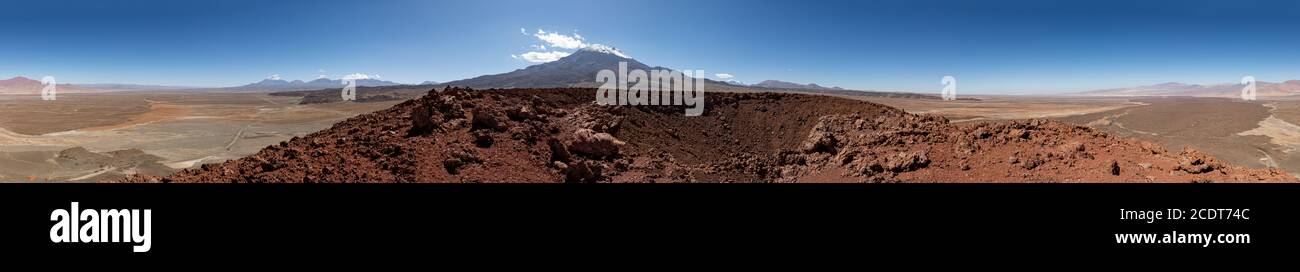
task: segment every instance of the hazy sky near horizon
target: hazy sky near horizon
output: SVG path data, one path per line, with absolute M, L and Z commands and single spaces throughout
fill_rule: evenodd
M 232 86 L 254 82 L 275 74 L 290 80 L 363 73 L 402 83 L 442 82 L 510 71 L 531 65 L 525 53 L 572 52 L 561 39 L 582 36 L 581 43 L 612 45 L 646 64 L 734 75 L 734 80 L 750 83 L 771 79 L 870 90 L 939 91 L 942 76 L 954 75 L 962 93 L 1047 93 L 1154 84 L 1173 81 L 1202 84 L 1235 82 L 1247 74 L 1266 82 L 1300 78 L 1300 1 L 756 1 L 596 1 L 574 0 L 532 1 L 498 0 L 474 1 L 243 1 L 93 1 L 47 0 L 7 3 L 0 24 L 0 77 L 54 75 L 63 83 L 128 83 L 197 86 Z M 559 35 L 538 35 L 538 29 Z

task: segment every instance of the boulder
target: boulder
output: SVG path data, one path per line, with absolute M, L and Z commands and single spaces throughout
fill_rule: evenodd
M 620 147 L 627 143 L 619 140 L 607 133 L 597 133 L 590 129 L 579 129 L 573 133 L 573 139 L 568 144 L 568 151 L 575 154 L 584 155 L 593 158 L 604 158 L 618 155 Z

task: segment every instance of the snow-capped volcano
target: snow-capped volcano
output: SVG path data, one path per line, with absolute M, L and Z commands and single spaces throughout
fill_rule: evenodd
M 631 57 L 614 47 L 609 46 L 601 44 L 592 44 L 579 50 L 582 51 L 596 52 L 600 53 L 611 54 L 619 57 L 631 59 Z
M 638 69 L 647 71 L 666 68 L 649 66 L 629 57 L 621 51 L 613 47 L 602 45 L 594 44 L 583 48 L 573 53 L 554 61 L 534 65 L 507 73 L 483 76 L 444 83 L 453 86 L 462 86 L 476 88 L 542 88 L 567 87 L 589 85 L 595 82 L 596 74 L 602 70 L 618 70 L 620 62 L 626 62 L 630 70 Z

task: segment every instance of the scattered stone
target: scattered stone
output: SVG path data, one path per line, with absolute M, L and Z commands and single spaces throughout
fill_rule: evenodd
M 1192 149 L 1187 148 L 1179 155 L 1182 155 L 1182 159 L 1176 169 L 1191 174 L 1199 174 L 1208 173 L 1216 170 L 1222 168 L 1222 165 L 1212 160 L 1208 155 Z
M 439 124 L 433 120 L 432 110 L 426 106 L 417 106 L 412 112 L 410 117 L 411 123 L 411 127 L 408 132 L 408 136 L 422 136 L 432 134 L 439 126 Z
M 548 147 L 550 148 L 551 154 L 550 158 L 552 161 L 563 162 L 569 162 L 571 159 L 571 154 L 568 150 L 564 143 L 557 139 L 552 138 L 547 140 Z
M 1020 139 L 1028 139 L 1030 136 L 1030 132 L 1026 130 L 1020 129 L 1012 129 L 1009 133 L 1008 135 L 1013 138 Z
M 1034 157 L 1025 159 L 1026 160 L 1021 161 L 1021 166 L 1027 170 L 1032 170 L 1046 163 L 1045 159 L 1040 156 L 1035 155 Z
M 494 139 L 490 133 L 485 131 L 476 131 L 472 133 L 475 139 L 474 142 L 477 147 L 484 148 L 490 148 L 494 143 Z
M 835 145 L 837 141 L 833 134 L 826 132 L 813 131 L 804 142 L 802 146 L 802 150 L 807 153 L 819 152 L 826 153 L 835 153 Z
M 503 130 L 502 124 L 498 113 L 490 109 L 484 108 L 475 108 L 472 112 L 471 118 L 472 130 L 490 129 L 493 130 Z
M 466 164 L 465 162 L 459 159 L 455 158 L 448 158 L 443 161 L 443 165 L 446 171 L 450 174 L 455 175 L 459 174 L 459 169 Z
M 534 119 L 537 117 L 536 113 L 533 108 L 527 105 L 518 107 L 512 108 L 507 112 L 507 116 L 512 120 L 518 121 L 522 121 Z
M 1110 174 L 1116 176 L 1120 175 L 1121 170 L 1117 160 L 1111 160 L 1109 163 L 1109 170 Z
M 1192 174 L 1196 174 L 1207 173 L 1215 170 L 1214 166 L 1206 163 L 1200 159 L 1189 159 L 1181 162 L 1177 168 L 1177 170 L 1181 170 L 1188 173 Z
M 599 159 L 618 155 L 620 147 L 626 144 L 626 143 L 615 138 L 611 135 L 607 133 L 597 133 L 590 129 L 579 129 L 573 133 L 574 139 L 568 143 L 568 150 L 573 153 Z
M 887 158 L 883 166 L 887 170 L 893 172 L 911 172 L 926 167 L 931 162 L 924 151 L 916 151 L 914 152 L 906 152 L 896 154 Z
M 589 161 L 582 161 L 580 162 L 576 162 L 566 168 L 565 175 L 565 181 L 569 183 L 589 183 L 599 181 L 602 171 L 600 167 Z
M 1085 146 L 1079 142 L 1076 141 L 1063 144 L 1058 147 L 1058 151 L 1062 154 L 1063 157 L 1068 157 L 1073 156 L 1077 154 L 1085 152 Z
M 985 139 L 993 135 L 992 134 L 987 128 L 986 128 L 983 127 L 976 129 L 974 133 L 973 134 L 979 139 Z

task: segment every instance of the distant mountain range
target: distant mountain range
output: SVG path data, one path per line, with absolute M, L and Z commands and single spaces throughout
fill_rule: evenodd
M 335 89 L 343 87 L 342 80 L 334 80 L 322 78 L 310 81 L 270 79 L 235 87 L 195 87 L 173 86 L 129 84 L 106 83 L 102 84 L 58 84 L 58 93 L 88 93 L 134 91 L 158 91 L 173 90 L 206 91 L 285 91 Z M 39 94 L 43 87 L 41 81 L 20 76 L 0 81 L 0 94 Z M 403 85 L 395 82 L 372 79 L 358 79 L 356 85 L 360 87 L 377 87 Z M 436 82 L 426 81 L 421 85 L 436 85 Z
M 281 79 L 267 79 L 254 83 L 236 87 L 224 88 L 229 89 L 245 91 L 280 91 L 311 90 L 340 88 L 344 87 L 343 80 L 337 79 L 320 78 L 315 80 L 309 81 L 296 80 L 288 81 Z M 376 87 L 402 85 L 394 82 L 374 79 L 357 79 L 356 84 L 360 87 Z
M 76 84 L 76 86 L 84 88 L 98 90 L 107 92 L 126 91 L 150 91 L 173 90 L 198 89 L 202 89 L 202 87 L 169 86 L 159 85 L 122 84 L 110 83 L 105 84 Z
M 1075 93 L 1076 95 L 1093 96 L 1180 96 L 1203 97 L 1239 97 L 1245 85 L 1228 83 L 1222 84 L 1205 85 L 1170 82 L 1160 84 L 1134 87 L 1097 90 Z M 1289 80 L 1280 83 L 1268 82 L 1256 82 L 1256 97 L 1276 97 L 1296 95 L 1300 94 L 1300 80 Z
M 749 86 L 758 87 L 780 89 L 794 89 L 817 90 L 846 90 L 839 87 L 824 87 L 814 83 L 806 84 L 801 84 L 795 83 L 776 80 L 766 80 L 759 83 L 751 85 Z

